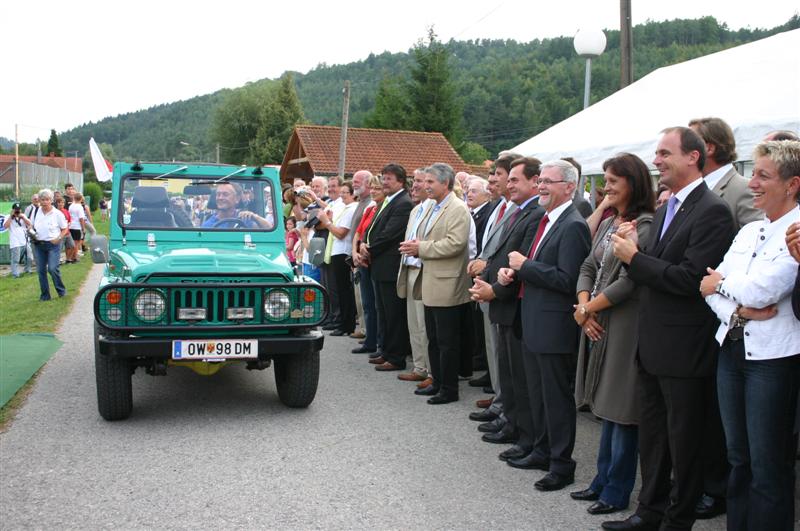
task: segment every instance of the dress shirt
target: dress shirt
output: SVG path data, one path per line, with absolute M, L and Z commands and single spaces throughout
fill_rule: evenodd
M 685 186 L 679 191 L 673 195 L 677 198 L 678 203 L 675 208 L 675 215 L 679 211 L 683 203 L 686 199 L 691 193 L 696 188 L 705 181 L 701 178 L 698 178 L 693 181 Z
M 500 200 L 490 215 L 485 228 L 482 240 L 485 246 L 488 236 L 491 230 L 494 225 L 498 221 L 499 212 L 503 205 L 507 203 L 506 199 L 501 197 Z
M 794 318 L 790 299 L 797 272 L 797 263 L 789 253 L 785 243 L 785 234 L 790 224 L 800 218 L 800 207 L 796 207 L 774 222 L 764 219 L 749 223 L 740 230 L 717 270 L 724 278 L 718 293 L 706 297 L 706 301 L 721 321 L 715 338 L 721 345 L 727 334 L 732 316 L 738 305 L 756 308 L 761 308 L 777 303 L 779 313 L 770 319 L 762 321 L 748 321 L 744 327 L 744 339 L 746 360 L 761 360 L 785 357 L 800 353 L 800 321 Z
M 564 203 L 551 211 L 546 213 L 548 217 L 549 221 L 542 234 L 540 241 L 544 239 L 549 231 L 555 224 L 555 223 L 562 213 L 572 204 L 572 200 L 569 200 Z
M 470 260 L 474 259 L 477 255 L 477 243 L 476 226 L 473 218 L 470 215 L 470 226 L 468 240 L 468 246 L 469 258 Z
M 426 199 L 417 211 L 415 215 L 415 220 L 410 231 L 406 234 L 406 240 L 410 240 L 417 239 L 419 226 L 428 208 L 430 208 L 434 203 L 434 201 L 430 199 Z M 422 260 L 418 257 L 403 255 L 403 263 L 408 266 L 420 268 L 422 265 Z
M 472 216 L 476 215 L 478 212 L 488 204 L 488 201 L 483 203 L 477 207 L 473 209 L 470 209 L 470 212 Z
M 729 164 L 724 165 L 703 177 L 708 187 L 712 191 L 717 184 L 727 172 L 733 169 L 732 163 L 727 163 Z

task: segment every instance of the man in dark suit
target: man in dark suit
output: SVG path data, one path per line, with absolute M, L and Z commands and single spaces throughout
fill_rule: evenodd
M 717 348 L 714 337 L 719 322 L 699 293 L 699 283 L 708 267 L 717 267 L 734 237 L 733 219 L 726 203 L 709 190 L 702 178 L 706 145 L 697 133 L 685 126 L 663 130 L 653 162 L 660 174 L 660 180 L 672 193 L 669 202 L 657 210 L 653 223 L 652 237 L 638 249 L 633 225 L 625 222 L 612 237 L 615 255 L 628 266 L 628 274 L 640 288 L 639 360 L 640 372 L 636 393 L 640 406 L 639 444 L 642 473 L 642 485 L 637 512 L 623 521 L 603 522 L 604 529 L 690 529 L 695 520 L 695 505 L 702 492 L 702 434 L 705 421 L 708 379 L 713 377 Z
M 529 455 L 522 458 L 527 468 L 548 469 L 548 473 L 533 485 L 539 490 L 548 491 L 561 489 L 574 482 L 575 462 L 572 458 L 576 427 L 576 411 L 572 392 L 579 330 L 571 314 L 574 310 L 575 292 L 580 266 L 590 251 L 591 237 L 587 223 L 571 203 L 577 181 L 577 169 L 562 159 L 543 164 L 539 180 L 539 203 L 546 211 L 539 224 L 530 250 L 526 256 L 516 251 L 509 253 L 509 267 L 499 270 L 498 281 L 506 286 L 518 277 L 522 282 L 521 290 L 522 300 L 523 360 L 534 429 L 534 447 Z
M 390 163 L 382 169 L 382 183 L 386 198 L 367 230 L 362 258 L 370 264 L 370 271 L 375 290 L 379 327 L 383 327 L 384 333 L 383 355 L 368 361 L 375 364 L 378 371 L 390 371 L 406 369 L 406 358 L 410 353 L 410 348 L 405 301 L 398 297 L 396 286 L 400 260 L 399 243 L 403 241 L 408 220 L 413 204 L 406 189 L 407 183 L 407 176 L 404 168 L 398 164 Z
M 491 323 L 498 328 L 497 351 L 500 383 L 504 390 L 504 412 L 507 419 L 506 425 L 498 432 L 485 434 L 482 438 L 485 442 L 504 443 L 516 441 L 513 446 L 499 454 L 499 458 L 516 467 L 526 468 L 520 459 L 530 455 L 534 446 L 534 433 L 522 355 L 520 316 L 519 280 L 503 287 L 497 280 L 497 274 L 500 269 L 508 266 L 508 255 L 513 251 L 526 252 L 530 247 L 540 220 L 544 214 L 544 209 L 538 205 L 538 180 L 541 162 L 535 158 L 520 158 L 513 161 L 507 185 L 511 200 L 519 206 L 511 218 L 499 239 L 497 250 L 487 257 L 487 265 L 482 274 L 475 279 L 471 292 L 474 300 L 489 303 L 489 316 Z

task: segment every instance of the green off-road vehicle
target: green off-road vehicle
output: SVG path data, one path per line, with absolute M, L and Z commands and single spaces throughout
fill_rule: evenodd
M 323 337 L 316 327 L 327 314 L 327 295 L 319 283 L 296 274 L 286 256 L 279 181 L 276 169 L 210 165 L 191 165 L 152 163 L 116 163 L 114 170 L 110 240 L 99 236 L 91 241 L 93 261 L 107 264 L 94 303 L 96 380 L 99 412 L 106 421 L 128 418 L 132 409 L 132 375 L 138 367 L 153 375 L 164 375 L 170 367 L 186 367 L 204 375 L 213 375 L 224 365 L 239 364 L 249 369 L 263 370 L 273 364 L 279 399 L 289 407 L 307 407 L 315 398 L 319 374 L 319 353 L 323 346 Z

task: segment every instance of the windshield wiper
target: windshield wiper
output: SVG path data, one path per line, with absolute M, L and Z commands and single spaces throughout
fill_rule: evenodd
M 167 176 L 175 173 L 181 171 L 188 169 L 188 166 L 185 166 L 185 165 L 168 172 L 152 178 L 154 180 L 160 179 Z
M 235 171 L 229 174 L 222 177 L 214 182 L 214 184 L 217 184 L 233 176 L 243 172 L 247 170 L 247 166 L 242 166 L 242 167 Z

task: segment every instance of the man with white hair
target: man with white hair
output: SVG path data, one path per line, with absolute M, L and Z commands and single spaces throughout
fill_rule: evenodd
M 48 189 L 44 189 L 39 192 L 40 208 L 35 214 L 31 222 L 36 233 L 36 238 L 33 245 L 36 255 L 36 262 L 41 294 L 40 301 L 47 301 L 51 299 L 47 274 L 49 273 L 53 281 L 54 286 L 59 297 L 66 296 L 66 289 L 62 281 L 60 273 L 60 256 L 61 242 L 68 232 L 68 225 L 63 213 L 53 206 L 53 192 Z
M 354 212 L 350 232 L 351 238 L 354 238 L 358 227 L 361 222 L 365 210 L 372 200 L 369 191 L 369 182 L 373 175 L 367 170 L 359 170 L 353 174 L 352 182 L 354 193 L 358 203 Z M 354 289 L 358 319 L 358 329 L 350 336 L 358 339 L 364 338 L 366 334 L 364 309 L 362 304 L 360 280 L 353 285 Z

